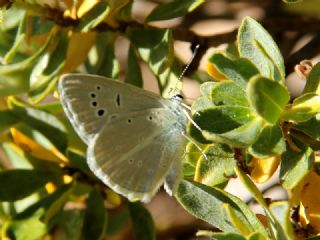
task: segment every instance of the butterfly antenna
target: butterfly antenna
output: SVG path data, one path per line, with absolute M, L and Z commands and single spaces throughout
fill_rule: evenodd
M 187 64 L 181 73 L 176 84 L 174 89 L 176 90 L 177 88 L 178 83 L 181 82 L 182 79 L 186 72 L 190 66 L 195 57 L 196 56 L 200 46 L 200 44 L 197 44 L 194 49 L 193 52 L 192 56 Z

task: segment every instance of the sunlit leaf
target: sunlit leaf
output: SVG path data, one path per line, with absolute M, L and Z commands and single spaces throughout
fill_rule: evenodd
M 320 93 L 319 85 L 320 83 L 320 63 L 317 63 L 317 64 L 313 66 L 309 74 L 308 73 L 306 84 L 303 91 L 304 94 L 309 93 L 314 93 L 319 95 Z
M 267 234 L 263 226 L 255 216 L 252 211 L 248 208 L 246 204 L 236 197 L 218 188 L 213 188 L 197 183 L 186 180 L 183 180 L 179 186 L 175 196 L 182 206 L 189 212 L 195 216 L 209 223 L 223 231 L 236 233 L 237 231 L 228 218 L 227 214 L 222 207 L 225 204 L 229 204 L 233 209 L 238 218 L 252 231 L 257 230 L 262 232 L 267 235 Z
M 275 202 L 270 205 L 270 209 L 273 214 L 280 224 L 282 228 L 285 233 L 288 240 L 292 240 L 296 239 L 294 235 L 294 232 L 293 227 L 290 221 L 290 207 L 288 203 L 289 202 L 282 201 L 278 201 L 280 202 Z
M 91 74 L 95 74 L 111 78 L 117 78 L 119 73 L 119 64 L 116 58 L 114 50 L 114 43 L 116 39 L 117 35 L 111 32 L 105 32 L 97 35 L 95 44 L 93 45 L 88 54 L 88 58 L 85 64 L 87 72 Z
M 247 100 L 245 91 L 237 84 L 231 81 L 224 81 L 226 82 L 216 83 L 215 85 L 212 89 L 211 96 L 212 102 L 213 100 L 214 105 L 219 106 L 223 105 L 236 106 L 242 106 L 246 107 L 249 106 L 248 100 Z
M 174 18 L 182 16 L 192 11 L 206 1 L 202 0 L 175 0 L 170 2 L 169 2 L 158 5 L 150 14 L 147 18 L 146 20 L 147 22 L 154 21 L 165 20 Z
M 218 185 L 224 183 L 228 181 L 228 176 L 234 175 L 234 167 L 236 163 L 234 158 L 234 154 L 232 150 L 228 146 L 224 145 L 217 145 L 212 146 L 208 146 L 203 149 L 208 159 L 204 158 L 201 153 L 200 157 L 196 165 L 196 170 L 194 180 L 208 186 L 213 186 Z
M 249 150 L 251 154 L 258 158 L 265 158 L 273 156 L 278 155 L 285 151 L 286 147 L 281 127 L 278 125 L 273 125 L 265 124 L 256 142 L 251 146 L 250 146 Z
M 239 85 L 243 88 L 245 89 L 247 83 L 250 79 L 252 77 L 258 74 L 259 74 L 259 72 L 257 68 L 247 59 L 243 58 L 231 58 L 233 57 L 227 55 L 220 52 L 216 52 L 209 58 L 209 62 L 214 65 L 218 73 L 222 74 L 225 78 L 231 80 Z
M 285 73 L 283 58 L 276 44 L 268 32 L 257 22 L 253 19 L 249 17 L 245 17 L 239 29 L 238 36 L 237 40 L 240 57 L 246 58 L 252 62 L 259 70 L 261 75 L 267 78 L 282 82 L 284 81 Z
M 287 147 L 287 150 L 283 153 L 281 157 L 280 178 L 283 187 L 287 189 L 291 189 L 298 185 L 299 183 L 308 173 L 311 170 L 314 159 L 314 152 L 310 148 L 306 146 L 302 146 L 302 144 L 299 145 L 300 151 L 296 152 Z
M 78 30 L 82 31 L 83 32 L 88 32 L 102 22 L 103 22 L 110 12 L 110 8 L 106 0 L 98 1 L 93 1 L 85 0 L 81 6 L 78 11 L 79 16 L 81 16 L 81 21 L 79 25 L 78 26 Z
M 284 113 L 282 114 L 282 118 L 287 121 L 300 122 L 304 122 L 309 120 L 320 112 L 320 96 L 312 93 L 308 93 L 304 95 L 303 95 L 298 98 L 296 98 L 290 108 L 286 109 Z
M 247 86 L 247 92 L 249 101 L 259 115 L 271 124 L 275 124 L 278 120 L 285 107 L 289 100 L 289 93 L 287 89 L 280 83 L 270 79 L 259 76 L 251 78 Z

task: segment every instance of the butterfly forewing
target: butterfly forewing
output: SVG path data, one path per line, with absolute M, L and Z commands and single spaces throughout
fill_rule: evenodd
M 93 75 L 79 74 L 71 74 L 63 76 L 59 83 L 59 91 L 61 96 L 61 100 L 65 111 L 73 126 L 81 138 L 88 144 L 90 140 L 96 134 L 105 126 L 110 119 L 119 115 L 117 114 L 137 111 L 150 108 L 157 108 L 162 107 L 162 104 L 158 101 L 159 97 L 153 93 L 110 79 Z

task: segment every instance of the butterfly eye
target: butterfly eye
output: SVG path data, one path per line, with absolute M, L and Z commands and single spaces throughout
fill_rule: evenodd
M 150 116 L 148 118 L 150 121 L 154 119 L 152 118 L 154 117 Z
M 101 90 L 101 86 L 97 85 L 96 88 L 98 91 Z
M 176 94 L 178 95 L 175 95 L 175 98 L 182 100 L 185 98 L 180 94 Z
M 132 123 L 132 120 L 130 119 L 127 120 L 128 123 Z
M 90 94 L 91 99 L 92 98 L 96 98 L 96 94 L 93 92 L 91 93 Z

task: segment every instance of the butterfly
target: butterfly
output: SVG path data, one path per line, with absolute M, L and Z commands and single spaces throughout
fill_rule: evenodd
M 87 145 L 87 158 L 88 166 L 95 175 L 113 190 L 129 199 L 135 199 L 148 203 L 163 183 L 170 194 L 174 192 L 182 176 L 182 158 L 184 154 L 184 134 L 188 117 L 183 106 L 181 95 L 176 95 L 170 99 L 166 99 L 143 89 L 111 79 L 95 75 L 81 74 L 68 74 L 61 77 L 58 87 L 63 108 L 74 129 Z

